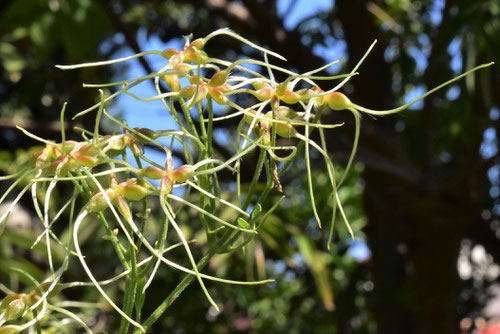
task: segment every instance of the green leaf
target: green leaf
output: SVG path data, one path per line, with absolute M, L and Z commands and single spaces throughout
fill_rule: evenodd
M 240 217 L 237 220 L 238 224 L 242 227 L 248 229 L 249 227 L 249 223 Z

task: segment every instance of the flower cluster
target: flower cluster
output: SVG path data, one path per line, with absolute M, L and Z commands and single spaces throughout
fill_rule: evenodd
M 185 272 L 190 278 L 180 283 L 172 293 L 174 300 L 192 279 L 196 279 L 212 306 L 218 308 L 205 286 L 206 279 L 235 284 L 262 284 L 272 281 L 238 282 L 204 274 L 201 270 L 213 254 L 241 249 L 255 238 L 261 225 L 280 202 L 265 212 L 261 208 L 273 186 L 282 191 L 279 178 L 296 159 L 298 152 L 303 152 L 306 163 L 309 195 L 315 219 L 322 226 L 315 202 L 309 153 L 312 148 L 321 154 L 326 164 L 332 201 L 329 247 L 338 210 L 349 231 L 353 235 L 337 192 L 351 166 L 358 142 L 360 123 L 359 111 L 375 115 L 385 115 L 401 111 L 433 92 L 470 73 L 491 64 L 481 65 L 431 90 L 412 102 L 391 110 L 375 111 L 356 104 L 338 90 L 354 75 L 374 45 L 349 73 L 333 76 L 315 75 L 335 63 L 301 74 L 270 64 L 267 56 L 284 57 L 256 45 L 227 29 L 221 29 L 197 40 L 186 39 L 186 45 L 180 50 L 150 51 L 117 60 L 57 67 L 63 70 L 108 65 L 152 54 L 165 58 L 164 68 L 143 77 L 103 84 L 84 84 L 85 87 L 117 87 L 117 92 L 106 98 L 101 90 L 101 102 L 77 114 L 75 118 L 96 110 L 94 132 L 82 129 L 82 140 L 76 141 L 66 140 L 63 125 L 59 143 L 40 138 L 22 129 L 25 134 L 43 143 L 44 147 L 33 154 L 30 167 L 1 180 L 15 179 L 14 183 L 0 199 L 0 204 L 24 178 L 30 180 L 0 218 L 0 229 L 5 226 L 12 210 L 26 192 L 31 189 L 34 209 L 43 225 L 43 231 L 36 241 L 44 239 L 51 277 L 27 294 L 9 293 L 0 306 L 0 333 L 13 333 L 32 326 L 50 310 L 68 316 L 89 331 L 85 321 L 70 311 L 51 304 L 47 301 L 64 287 L 91 286 L 121 315 L 123 332 L 131 325 L 144 332 L 166 309 L 161 305 L 144 324 L 138 316 L 144 303 L 144 293 L 155 276 L 160 264 Z M 142 128 L 132 128 L 106 112 L 105 105 L 119 94 L 125 94 L 142 101 L 160 100 L 177 124 L 178 129 L 158 131 Z M 106 281 L 97 281 L 82 252 L 78 229 L 91 218 L 102 224 L 122 266 L 120 274 Z M 311 132 L 336 128 L 343 124 L 323 124 L 320 113 L 347 110 L 353 114 L 356 126 L 352 151 L 344 174 L 339 178 L 325 142 L 318 143 L 311 139 Z M 243 59 L 232 63 L 211 57 L 203 49 L 212 38 L 222 35 L 230 36 L 262 52 L 265 60 Z M 186 239 L 175 214 L 184 206 L 197 213 L 211 249 L 200 262 L 196 261 L 191 250 L 192 241 Z M 215 158 L 212 146 L 214 122 L 228 119 L 239 116 L 240 122 L 235 135 L 236 151 L 232 157 L 224 161 Z M 237 204 L 218 197 L 217 173 L 224 168 L 234 172 L 238 191 Z M 243 199 L 239 196 L 241 166 L 244 157 L 254 150 L 260 151 L 251 182 Z M 159 202 L 162 211 L 155 213 L 162 221 L 156 242 L 152 243 L 145 237 L 144 230 L 149 223 L 148 216 L 153 201 Z M 75 256 L 91 281 L 61 283 L 68 264 Z M 117 305 L 105 291 L 105 287 L 123 278 L 128 280 L 123 308 Z M 51 196 L 60 183 L 73 184 L 73 194 L 65 204 L 51 203 Z M 51 227 L 63 213 L 67 214 L 70 238 L 63 242 Z M 153 80 L 157 94 L 150 97 L 138 97 L 131 89 L 148 80 Z M 165 253 L 174 247 L 182 247 L 189 262 L 188 268 L 173 262 Z M 101 134 L 98 125 L 104 116 L 116 124 L 121 133 Z M 52 252 L 52 243 L 57 243 L 65 253 L 62 265 L 56 270 Z M 149 157 L 146 147 L 153 147 L 165 153 L 165 164 L 159 164 Z M 172 190 L 179 186 L 199 193 L 197 202 Z M 174 168 L 173 144 L 181 145 L 183 154 L 176 153 L 185 164 Z M 340 80 L 339 84 L 328 92 L 320 88 L 320 80 Z M 165 238 L 170 227 L 174 229 L 179 243 L 170 246 Z M 230 208 L 233 216 L 224 219 L 216 215 L 219 206 Z M 243 105 L 237 104 L 239 94 L 252 98 L 255 104 Z M 283 146 L 276 140 L 280 138 L 297 138 L 296 145 Z M 269 179 L 266 185 L 257 190 L 260 174 L 264 169 Z M 214 103 L 224 107 L 225 116 L 214 117 Z M 273 71 L 285 73 L 289 77 L 282 82 L 275 82 Z M 245 64 L 257 65 L 268 72 L 268 76 L 247 68 Z M 143 210 L 134 215 L 134 203 L 143 203 Z M 291 151 L 286 157 L 275 153 L 281 150 Z M 138 282 L 142 284 L 142 293 L 136 293 Z M 31 321 L 22 320 L 31 311 Z M 60 113 L 64 121 L 65 105 Z M 261 190 L 257 200 L 252 196 Z M 145 259 L 138 263 L 138 255 Z M 168 89 L 161 86 L 162 80 Z

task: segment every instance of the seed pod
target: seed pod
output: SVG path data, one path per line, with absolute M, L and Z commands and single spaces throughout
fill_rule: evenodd
M 324 100 L 332 110 L 343 110 L 348 108 L 352 105 L 351 104 L 350 100 L 343 94 L 339 92 L 333 92 L 325 96 L 324 95 Z
M 153 166 L 152 166 L 141 169 L 138 173 L 139 175 L 147 178 L 157 180 L 155 179 L 160 179 L 164 176 L 165 172 L 165 171 Z
M 10 302 L 5 311 L 4 317 L 6 321 L 9 321 L 20 318 L 24 312 L 26 308 L 26 305 L 22 297 L 14 300 Z
M 212 87 L 217 87 L 225 83 L 229 74 L 230 73 L 226 70 L 222 71 L 221 71 L 214 74 L 208 83 L 209 86 Z
M 186 181 L 194 175 L 195 171 L 194 167 L 190 165 L 183 165 L 172 171 L 171 174 L 172 179 L 176 181 L 181 183 Z
M 89 211 L 92 212 L 99 212 L 105 210 L 108 206 L 105 196 L 102 192 L 99 191 L 93 195 L 89 202 Z M 111 201 L 112 200 L 114 199 L 116 195 L 114 190 L 109 188 L 105 190 L 105 192 Z

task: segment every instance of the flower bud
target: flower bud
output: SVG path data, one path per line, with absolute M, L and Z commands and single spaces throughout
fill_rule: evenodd
M 162 52 L 162 57 L 163 55 L 166 59 L 170 59 L 172 56 L 181 54 L 181 51 L 172 48 L 168 48 L 170 49 L 167 49 Z
M 266 87 L 255 91 L 254 96 L 260 101 L 266 101 L 270 99 L 274 94 L 274 90 L 270 87 Z
M 170 58 L 168 63 L 170 68 L 174 68 L 176 66 L 180 64 L 184 61 L 184 53 L 180 53 L 174 55 Z
M 196 95 L 196 100 L 195 98 L 194 103 L 199 103 L 203 101 L 208 93 L 208 89 L 205 86 L 201 85 L 197 87 L 199 87 L 197 95 L 196 93 L 196 85 L 190 85 L 183 88 L 180 92 L 180 96 L 184 98 L 191 98 L 195 96 Z
M 324 95 L 324 100 L 332 110 L 343 110 L 348 108 L 352 105 L 351 104 L 350 100 L 343 94 L 339 92 L 333 92 L 325 96 Z
M 0 329 L 0 334 L 16 334 L 21 332 L 21 328 L 20 326 L 12 325 L 7 325 L 5 326 L 1 326 Z
M 23 294 L 11 293 L 4 297 L 4 298 L 0 304 L 0 313 L 2 313 L 12 301 L 23 297 L 25 295 Z
M 181 72 L 186 74 L 186 75 L 190 72 L 191 68 L 191 66 L 187 64 L 183 63 L 181 63 L 173 68 L 172 71 L 177 72 Z M 181 74 L 176 74 L 179 75 Z
M 230 92 L 232 90 L 232 86 L 230 84 L 226 83 L 223 84 L 218 87 L 217 88 L 221 90 L 224 93 Z
M 272 87 L 268 84 L 264 82 L 260 81 L 255 81 L 251 83 L 255 90 L 260 90 L 266 88 L 270 88 Z
M 32 153 L 30 160 L 30 163 L 35 165 L 38 166 L 42 163 L 43 163 L 46 157 L 43 153 L 44 153 L 44 149 L 40 149 Z M 38 162 L 39 160 L 40 159 L 40 162 Z M 43 157 L 43 158 L 40 157 L 42 157 L 43 154 Z
M 203 39 L 201 38 L 193 41 L 189 44 L 188 48 L 192 48 L 194 47 L 198 49 L 198 50 L 202 50 L 204 47 L 206 43 L 207 42 Z
M 99 160 L 98 158 L 86 155 L 77 155 L 72 158 L 80 165 L 91 168 L 94 167 L 99 164 Z
M 174 74 L 166 74 L 168 75 L 164 75 L 162 78 L 166 83 L 169 88 L 174 92 L 176 92 L 180 91 L 181 87 L 181 85 L 178 76 Z
M 89 202 L 89 211 L 92 212 L 99 212 L 104 210 L 108 207 L 108 203 L 106 200 L 105 195 L 101 192 L 99 191 L 93 195 Z M 113 189 L 109 188 L 105 190 L 105 192 L 111 201 L 112 200 L 114 199 L 116 195 Z
M 278 109 L 280 106 L 280 102 L 278 97 L 277 96 L 273 96 L 271 99 L 270 106 L 271 104 L 271 109 L 274 110 L 278 110 Z
M 125 182 L 120 183 L 117 188 L 117 192 L 121 195 L 130 200 L 142 200 L 145 196 L 149 194 L 149 191 L 142 180 L 133 178 Z
M 251 115 L 244 114 L 244 116 L 243 117 L 246 123 L 251 124 L 254 118 L 255 117 L 249 116 Z M 252 109 L 248 110 L 248 112 L 253 114 L 256 115 L 257 111 L 253 110 L 255 109 Z
M 153 139 L 156 139 L 161 136 L 154 130 L 147 128 L 139 127 L 134 128 L 134 130 L 146 137 Z M 129 132 L 129 133 L 137 143 L 143 144 L 148 143 L 151 141 L 149 140 L 136 134 L 132 133 Z
M 193 176 L 195 171 L 194 167 L 191 165 L 183 165 L 172 171 L 171 174 L 172 179 L 176 181 L 181 183 L 184 182 Z
M 128 145 L 132 152 L 135 156 L 141 156 L 142 154 L 140 146 L 137 143 L 137 142 L 130 138 L 129 142 L 128 140 Z
M 113 157 L 123 153 L 127 145 L 127 143 L 124 135 L 114 135 L 110 137 L 106 146 L 103 150 L 108 156 Z
M 194 48 L 188 48 L 188 49 L 184 51 L 184 62 L 188 62 L 186 63 L 192 62 L 196 64 L 205 65 L 208 59 L 208 55 L 203 51 L 198 50 L 198 52 L 196 52 Z
M 288 85 L 284 82 L 283 82 L 279 84 L 276 90 L 276 95 L 280 97 L 288 90 L 287 88 Z
M 214 74 L 208 83 L 209 86 L 212 87 L 217 87 L 225 83 L 229 74 L 230 73 L 226 70 L 222 71 L 221 71 Z
M 89 144 L 79 143 L 77 146 L 76 144 L 72 151 L 72 153 L 80 154 L 82 155 L 95 156 L 99 153 L 98 147 L 97 146 L 93 144 Z
M 295 104 L 300 101 L 300 95 L 292 91 L 288 90 L 286 91 L 285 91 L 283 95 L 280 96 L 280 100 L 288 104 Z
M 123 217 L 127 220 L 131 219 L 132 218 L 132 214 L 129 206 L 122 196 L 118 195 L 115 198 L 118 210 Z
M 277 108 L 276 112 L 281 116 L 291 118 L 289 117 L 294 117 L 294 115 L 296 115 L 295 111 L 294 111 L 289 107 L 285 106 L 281 106 Z
M 306 102 L 310 100 L 312 94 L 313 95 L 317 93 L 314 90 L 310 89 L 301 89 L 296 92 L 299 96 L 300 96 L 302 100 Z
M 229 101 L 229 100 L 226 96 L 222 95 L 225 93 L 218 88 L 213 87 L 209 87 L 209 93 L 213 100 L 220 105 L 226 105 Z
M 173 188 L 173 182 L 171 177 L 167 174 L 165 174 L 162 179 L 161 181 L 160 190 L 160 194 L 163 198 L 164 197 L 171 193 L 171 192 Z
M 72 157 L 67 155 L 65 156 L 61 156 L 62 160 L 59 159 L 55 162 L 60 161 L 57 165 L 57 167 L 55 171 L 55 175 L 62 177 L 66 176 L 70 170 L 74 169 L 76 166 L 77 168 L 76 163 L 72 158 Z
M 280 123 L 276 123 L 276 132 L 280 137 L 287 138 L 295 137 L 297 130 L 290 124 Z
M 139 175 L 147 178 L 157 180 L 155 179 L 160 179 L 164 176 L 165 172 L 165 171 L 153 166 L 152 166 L 141 169 L 138 173 Z
M 22 316 L 26 308 L 26 305 L 22 297 L 14 300 L 10 302 L 5 311 L 5 312 L 4 316 L 6 321 L 8 321 L 16 319 Z

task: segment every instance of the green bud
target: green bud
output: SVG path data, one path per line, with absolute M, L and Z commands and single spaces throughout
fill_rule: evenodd
M 0 334 L 16 334 L 21 332 L 21 328 L 20 326 L 12 325 L 8 325 L 6 326 L 1 326 L 0 329 Z
M 162 57 L 163 55 L 166 59 L 170 59 L 172 56 L 181 54 L 181 51 L 172 48 L 168 48 L 170 49 L 167 49 L 162 52 Z
M 99 159 L 95 157 L 86 155 L 77 155 L 72 158 L 80 165 L 91 168 L 94 167 L 99 164 Z
M 221 71 L 214 74 L 208 83 L 209 86 L 212 87 L 217 87 L 225 83 L 229 74 L 230 73 L 226 70 L 222 71 Z
M 4 316 L 6 321 L 17 319 L 22 316 L 26 308 L 26 305 L 22 297 L 14 300 L 10 302 L 6 309 L 5 314 Z
M 300 100 L 300 95 L 292 91 L 288 90 L 286 91 L 285 91 L 283 95 L 280 96 L 280 100 L 288 104 L 295 104 L 299 102 Z
M 280 96 L 280 97 L 288 90 L 287 88 L 288 85 L 283 82 L 279 84 L 276 90 L 276 95 Z
M 253 117 L 246 114 L 245 113 L 243 117 L 246 123 L 251 124 L 254 118 Z M 247 111 L 251 113 L 255 115 L 256 115 L 257 111 L 256 111 L 253 109 Z M 258 122 L 257 120 L 256 124 Z
M 105 210 L 108 206 L 105 196 L 102 192 L 99 191 L 93 195 L 89 202 L 89 211 L 92 212 L 99 212 Z M 105 190 L 105 192 L 111 201 L 112 200 L 114 199 L 116 195 L 114 190 L 109 188 Z
M 152 166 L 141 169 L 138 173 L 141 174 L 139 175 L 147 178 L 157 180 L 155 179 L 160 179 L 164 176 L 165 172 L 165 171 L 159 168 Z
M 325 96 L 324 95 L 324 100 L 332 110 L 343 110 L 348 108 L 352 105 L 351 104 L 350 100 L 343 94 L 339 92 L 333 92 Z
M 209 58 L 207 54 L 203 51 L 198 50 L 198 52 L 196 52 L 194 48 L 188 48 L 188 49 L 184 51 L 184 62 L 188 63 L 191 62 L 202 65 L 207 63 L 208 58 Z M 197 54 L 198 53 L 198 57 Z
M 161 180 L 160 191 L 161 196 L 164 197 L 171 193 L 171 192 L 173 188 L 173 182 L 171 177 L 167 174 L 165 174 Z
M 162 77 L 162 78 L 166 83 L 169 88 L 174 92 L 176 92 L 180 91 L 181 87 L 180 81 L 179 80 L 178 75 L 172 74 L 167 74 Z
M 188 48 L 192 48 L 194 47 L 198 49 L 198 50 L 202 50 L 204 47 L 206 43 L 207 42 L 203 39 L 201 38 L 193 41 L 189 44 Z
M 213 87 L 209 87 L 209 92 L 210 96 L 214 99 L 214 101 L 220 105 L 226 105 L 229 101 L 229 100 L 226 96 L 222 95 L 225 93 L 218 88 Z
M 191 68 L 191 66 L 187 64 L 183 63 L 176 66 L 172 69 L 172 71 L 177 72 L 182 72 L 186 74 L 186 75 L 190 72 Z
M 127 220 L 129 220 L 132 216 L 132 214 L 129 206 L 122 196 L 118 195 L 117 195 L 115 199 L 116 201 L 118 210 L 123 217 Z
M 191 98 L 195 96 L 196 90 L 196 85 L 190 85 L 183 88 L 180 92 L 180 96 L 184 98 Z M 196 99 L 193 103 L 199 103 L 203 101 L 206 97 L 208 93 L 208 90 L 206 86 L 200 85 L 198 90 L 198 94 L 196 95 Z
M 123 153 L 127 145 L 127 143 L 124 135 L 114 135 L 110 137 L 109 138 L 109 139 L 106 146 L 103 150 L 108 156 L 113 157 Z
M 149 190 L 145 186 L 144 182 L 139 179 L 133 178 L 119 184 L 116 191 L 121 195 L 130 200 L 142 200 L 145 196 L 149 194 Z
M 12 301 L 23 297 L 26 294 L 24 294 L 11 293 L 4 297 L 4 298 L 0 304 L 0 313 L 4 312 L 7 307 Z
M 184 58 L 184 53 L 177 53 L 179 54 L 174 54 L 169 60 L 168 65 L 169 63 L 170 68 L 174 68 L 175 67 L 183 62 L 185 57 Z
M 251 83 L 253 87 L 257 90 L 260 90 L 266 88 L 270 88 L 272 87 L 268 84 L 264 82 L 260 81 L 255 81 Z
M 266 87 L 255 91 L 255 93 L 254 94 L 259 101 L 266 101 L 270 99 L 274 94 L 274 90 L 270 87 Z
M 194 175 L 195 171 L 194 167 L 190 165 L 183 165 L 172 171 L 171 174 L 172 179 L 176 181 L 181 183 L 186 181 Z

